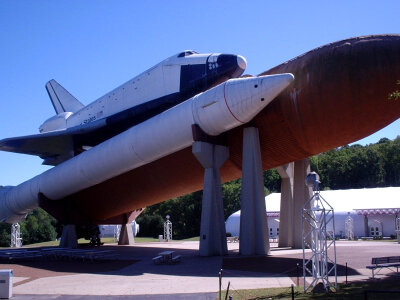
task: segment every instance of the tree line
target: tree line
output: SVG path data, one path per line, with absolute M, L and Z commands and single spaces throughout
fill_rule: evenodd
M 60 226 L 59 222 L 41 208 L 37 208 L 28 213 L 26 217 L 20 224 L 20 230 L 23 244 L 29 244 L 42 242 L 47 241 L 55 240 L 57 236 L 57 230 Z M 0 247 L 9 247 L 11 239 L 11 224 L 5 223 L 0 223 Z
M 349 145 L 336 149 L 311 157 L 311 168 L 320 175 L 322 188 L 335 190 L 339 189 L 362 188 L 384 187 L 393 186 L 400 186 L 400 137 L 392 141 L 386 138 L 382 138 L 378 143 L 365 146 L 357 144 L 349 146 Z
M 386 138 L 381 139 L 378 143 L 364 146 L 358 144 L 337 148 L 310 158 L 311 170 L 317 172 L 320 176 L 322 189 L 336 189 L 367 188 L 393 186 L 400 186 L 400 136 L 392 141 Z M 140 226 L 139 236 L 156 237 L 163 232 L 163 224 L 168 214 L 173 224 L 173 239 L 180 239 L 199 236 L 201 215 L 202 190 L 147 207 L 143 213 L 136 220 Z M 20 224 L 23 243 L 28 244 L 52 240 L 61 234 L 62 225 L 55 219 L 43 210 L 39 208 L 30 212 Z M 224 205 L 224 215 L 225 219 L 241 208 L 240 207 L 241 179 L 222 184 L 222 190 Z M 264 179 L 265 195 L 274 192 L 280 192 L 281 179 L 278 173 L 274 168 L 263 172 Z M 0 223 L 0 246 L 5 247 L 10 245 L 11 224 Z

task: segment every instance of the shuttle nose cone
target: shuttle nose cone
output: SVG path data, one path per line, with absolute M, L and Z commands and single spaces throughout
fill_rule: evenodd
M 243 70 L 245 70 L 247 66 L 247 62 L 245 58 L 243 56 L 239 55 L 237 55 L 237 65 Z
M 220 72 L 227 75 L 227 77 L 232 78 L 236 78 L 240 76 L 246 68 L 247 64 L 246 60 L 243 56 L 230 54 L 222 54 L 218 55 L 217 63 L 219 67 L 219 72 Z

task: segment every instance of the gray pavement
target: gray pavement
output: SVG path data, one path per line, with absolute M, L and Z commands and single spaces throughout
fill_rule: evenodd
M 116 249 L 128 263 L 119 269 L 106 270 L 106 264 L 93 263 L 64 262 L 64 265 L 53 260 L 53 265 L 40 266 L 40 263 L 20 266 L 14 265 L 3 265 L 2 268 L 14 268 L 14 299 L 162 299 L 216 299 L 218 288 L 218 272 L 224 267 L 222 285 L 225 289 L 229 281 L 233 290 L 274 287 L 289 287 L 297 282 L 297 273 L 296 264 L 302 261 L 302 250 L 286 250 L 272 247 L 271 255 L 267 257 L 243 257 L 238 254 L 238 243 L 229 243 L 229 255 L 224 257 L 198 257 L 198 242 L 171 242 L 169 243 L 138 243 L 132 246 L 108 246 L 104 248 Z M 371 272 L 364 267 L 370 264 L 372 257 L 383 256 L 400 255 L 400 245 L 392 242 L 352 241 L 337 242 L 338 282 L 345 281 L 344 264 L 348 263 L 349 281 L 369 279 Z M 182 261 L 175 265 L 153 265 L 152 258 L 162 251 L 172 249 L 182 256 Z M 391 271 L 384 270 L 382 274 L 387 274 Z
M 181 300 L 185 299 L 198 300 L 215 300 L 219 294 L 215 293 L 186 293 L 184 294 L 174 294 L 166 295 L 162 294 L 150 295 L 134 295 L 112 296 L 105 296 L 75 295 L 16 295 L 11 299 L 16 300 L 137 300 L 141 299 L 154 300 Z

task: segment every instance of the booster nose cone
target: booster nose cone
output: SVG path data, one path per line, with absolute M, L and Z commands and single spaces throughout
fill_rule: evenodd
M 193 98 L 193 115 L 194 123 L 199 125 L 205 133 L 215 136 L 250 121 L 282 91 L 287 87 L 294 78 L 293 74 L 287 73 L 283 74 L 235 79 L 229 80 Z
M 237 63 L 239 67 L 243 70 L 245 70 L 247 66 L 247 62 L 245 58 L 243 56 L 239 55 L 237 55 Z
M 278 95 L 293 81 L 294 77 L 291 73 L 284 73 L 275 75 L 255 77 L 237 80 L 231 80 L 226 83 L 225 91 L 226 95 L 226 102 L 232 115 L 239 121 L 243 123 L 247 123 L 275 98 Z

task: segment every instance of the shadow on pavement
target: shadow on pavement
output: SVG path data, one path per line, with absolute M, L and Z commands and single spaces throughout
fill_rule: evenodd
M 143 245 L 137 244 L 134 246 L 124 246 L 108 245 L 97 248 L 104 250 L 114 250 L 118 255 L 118 260 L 93 262 L 70 260 L 52 260 L 24 261 L 12 264 L 1 264 L 2 268 L 14 269 L 14 276 L 36 278 L 76 274 L 80 273 L 99 274 L 105 274 L 127 276 L 139 276 L 145 273 L 168 275 L 183 276 L 216 277 L 221 268 L 226 270 L 232 276 L 243 276 L 240 272 L 252 272 L 251 277 L 255 277 L 276 276 L 274 277 L 286 276 L 293 277 L 298 275 L 302 276 L 302 259 L 291 257 L 268 256 L 242 257 L 232 250 L 229 255 L 224 257 L 199 257 L 197 249 L 184 249 L 180 248 L 178 243 L 173 249 L 170 244 L 166 247 L 161 244 L 149 245 Z M 151 259 L 159 253 L 166 250 L 171 250 L 182 256 L 181 262 L 174 265 L 155 265 Z M 337 264 L 338 275 L 345 275 L 345 266 Z M 360 274 L 354 269 L 348 268 L 348 276 Z M 296 265 L 299 264 L 300 270 L 298 271 Z
M 223 258 L 222 269 L 253 272 L 259 272 L 268 273 L 275 277 L 287 276 L 292 277 L 299 276 L 303 276 L 303 269 L 302 271 L 303 260 L 298 258 L 293 258 L 273 256 L 269 256 L 265 257 L 261 256 L 254 257 L 233 257 Z M 337 276 L 346 275 L 346 267 L 342 265 L 337 264 Z M 360 275 L 360 273 L 354 269 L 347 267 L 347 275 Z M 329 264 L 329 268 L 331 268 L 333 264 Z

